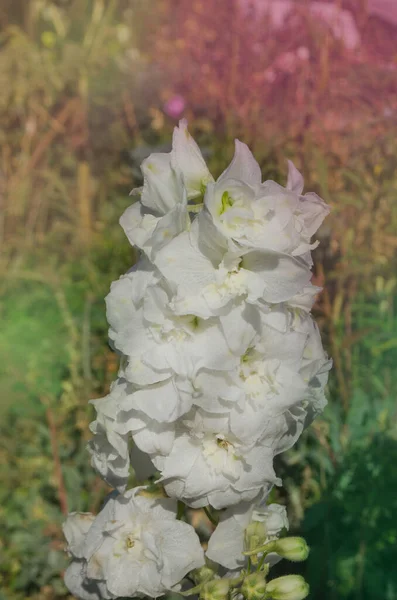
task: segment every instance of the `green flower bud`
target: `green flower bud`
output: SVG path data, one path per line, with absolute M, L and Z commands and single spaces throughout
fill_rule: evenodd
M 267 583 L 266 592 L 266 596 L 274 600 L 302 600 L 308 596 L 309 592 L 309 586 L 305 580 L 300 575 L 287 575 L 274 579 Z
M 272 542 L 272 550 L 280 556 L 289 560 L 297 562 L 306 560 L 308 556 L 309 552 L 309 548 L 306 542 L 303 538 L 299 537 L 286 537 Z
M 252 521 L 245 530 L 244 541 L 246 550 L 251 551 L 260 546 L 264 543 L 267 535 L 266 528 L 264 522 Z M 251 559 L 254 565 L 257 563 L 257 557 L 252 554 Z
M 265 597 L 266 585 L 265 577 L 263 573 L 252 573 L 245 578 L 241 587 L 241 592 L 247 600 L 261 600 Z
M 217 579 L 204 583 L 201 589 L 200 594 L 200 600 L 226 600 L 229 594 L 230 584 L 229 580 L 225 579 Z
M 214 578 L 216 571 L 212 568 L 206 564 L 202 567 L 193 571 L 192 575 L 196 584 L 204 583 L 209 581 Z

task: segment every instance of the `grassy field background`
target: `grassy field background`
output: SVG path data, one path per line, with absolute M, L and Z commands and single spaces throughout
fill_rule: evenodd
M 111 282 L 131 266 L 136 258 L 117 221 L 130 202 L 129 191 L 142 183 L 139 164 L 151 151 L 169 151 L 173 128 L 179 116 L 185 115 L 215 177 L 220 174 L 232 156 L 235 136 L 251 145 L 266 178 L 286 183 L 286 158 L 292 159 L 305 175 L 306 189 L 317 191 L 333 208 L 319 234 L 321 245 L 315 252 L 314 282 L 325 287 L 315 309 L 327 350 L 334 360 L 325 415 L 306 432 L 298 446 L 279 459 L 278 469 L 286 487 L 277 500 L 287 503 L 293 531 L 305 534 L 313 550 L 303 571 L 311 583 L 313 600 L 397 600 L 397 499 L 396 393 L 397 389 L 397 79 L 396 30 L 379 20 L 366 17 L 362 6 L 352 2 L 338 3 L 353 11 L 362 39 L 361 47 L 353 53 L 302 9 L 278 33 L 271 30 L 266 20 L 244 18 L 237 1 L 195 0 L 73 0 L 16 2 L 0 2 L 0 241 L 3 251 L 0 257 L 0 392 L 0 600 L 59 600 L 69 598 L 61 578 L 66 562 L 61 524 L 68 510 L 97 510 L 108 489 L 92 472 L 85 448 L 91 414 L 87 400 L 105 394 L 117 371 L 117 359 L 108 347 L 104 300 Z

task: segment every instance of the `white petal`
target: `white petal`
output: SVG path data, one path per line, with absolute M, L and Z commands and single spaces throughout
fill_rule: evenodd
M 196 369 L 203 367 L 215 370 L 230 370 L 238 364 L 238 358 L 231 352 L 224 335 L 217 320 L 200 321 L 196 335 L 190 339 L 188 344 L 186 344 L 187 348 L 196 359 Z
M 204 286 L 210 283 L 214 280 L 214 276 L 215 270 L 210 260 L 195 248 L 192 244 L 188 233 L 184 232 L 179 235 L 156 254 L 155 263 L 159 269 L 168 280 L 178 285 L 179 294 L 183 296 L 193 295 L 200 292 Z
M 228 249 L 228 241 L 221 233 L 214 223 L 213 218 L 205 205 L 203 209 L 193 223 L 191 229 L 191 237 L 193 245 L 203 254 L 210 259 L 213 265 L 217 267 L 221 262 Z M 207 188 L 207 193 L 213 186 L 213 184 L 209 184 Z
M 84 544 L 84 558 L 88 561 L 100 546 L 103 540 L 103 532 L 105 524 L 114 517 L 114 512 L 115 498 L 110 496 L 105 505 L 99 513 L 92 524 L 86 536 Z
M 303 193 L 302 192 L 304 187 L 304 182 L 303 177 L 296 167 L 293 165 L 292 161 L 288 160 L 288 177 L 287 184 L 286 188 L 294 192 L 299 195 Z
M 161 153 L 154 153 L 142 162 L 141 168 L 144 178 L 144 184 L 141 199 L 143 205 L 155 211 L 160 215 L 164 215 L 174 208 L 175 204 L 182 201 L 183 193 L 183 188 L 174 170 L 171 165 L 171 154 Z
M 263 410 L 259 410 L 248 403 L 245 403 L 244 409 L 240 409 L 236 406 L 230 411 L 230 427 L 232 432 L 240 439 L 248 444 L 255 444 L 263 435 L 263 433 L 268 425 L 269 419 L 269 415 Z
M 191 441 L 185 434 L 175 440 L 171 453 L 166 459 L 162 477 L 162 479 L 170 479 L 176 477 L 186 478 L 192 470 L 196 462 L 200 456 L 201 451 L 200 446 L 193 443 Z
M 230 348 L 233 352 L 239 355 L 243 355 L 251 343 L 255 335 L 261 331 L 261 324 L 259 314 L 255 307 L 244 303 L 233 305 L 225 315 L 220 317 L 223 332 Z
M 83 561 L 73 561 L 66 570 L 64 577 L 65 584 L 69 591 L 77 598 L 81 600 L 101 600 L 105 598 L 110 598 L 114 597 L 110 593 L 106 594 L 104 588 L 100 589 L 97 581 L 88 579 L 87 580 L 85 564 Z
M 168 379 L 170 376 L 170 369 L 162 370 L 158 370 L 144 363 L 141 358 L 136 356 L 134 357 L 129 357 L 127 365 L 125 366 L 124 375 L 127 380 L 140 386 L 150 385 Z M 148 356 L 150 356 L 149 352 Z
M 164 569 L 162 575 L 162 582 L 167 589 L 182 581 L 185 575 L 191 571 L 204 565 L 204 553 L 197 535 L 192 526 L 181 521 L 165 521 L 159 527 L 158 533 L 162 540 L 161 549 L 164 561 Z
M 305 224 L 305 233 L 310 238 L 317 231 L 324 219 L 330 213 L 330 208 L 316 193 L 306 193 L 300 200 L 300 209 L 303 213 Z
M 159 251 L 181 232 L 185 231 L 190 223 L 188 216 L 188 212 L 186 203 L 178 203 L 172 210 L 159 220 L 152 234 L 150 241 L 152 247 L 151 256 L 153 259 L 158 251 Z
M 285 506 L 274 503 L 255 508 L 252 516 L 253 520 L 265 523 L 267 535 L 272 536 L 277 536 L 281 533 L 283 529 L 289 529 L 289 525 L 286 508 Z
M 188 404 L 182 400 L 186 400 L 186 396 L 181 397 L 177 389 L 173 380 L 168 380 L 134 392 L 131 397 L 131 405 L 145 414 L 151 419 L 161 422 L 170 422 L 174 421 L 190 409 L 192 403 Z
M 312 274 L 303 261 L 296 258 L 291 257 L 286 254 L 254 251 L 244 255 L 242 262 L 242 268 L 246 269 L 264 279 L 266 285 L 263 297 L 264 301 L 274 303 L 286 301 L 304 288 L 309 282 Z
M 182 174 L 189 199 L 201 195 L 203 187 L 213 179 L 209 172 L 200 150 L 187 129 L 187 121 L 183 119 L 179 123 L 179 127 L 174 128 L 173 139 L 173 144 L 171 156 L 171 163 L 174 169 Z
M 240 180 L 252 186 L 261 185 L 261 171 L 259 166 L 248 147 L 245 143 L 243 143 L 236 139 L 235 142 L 235 151 L 234 156 L 230 165 L 220 176 L 217 181 L 218 182 L 228 179 Z
M 236 490 L 241 492 L 255 488 L 256 486 L 263 487 L 265 483 L 269 485 L 275 484 L 279 481 L 276 476 L 273 467 L 273 449 L 265 446 L 257 445 L 248 453 L 243 456 L 250 468 L 243 471 L 240 479 L 232 485 Z
M 156 343 L 149 336 L 147 326 L 144 321 L 142 308 L 131 311 L 128 321 L 121 324 L 113 318 L 113 312 L 107 312 L 107 317 L 111 327 L 109 331 L 109 336 L 113 341 L 116 348 L 128 356 L 139 356 L 146 352 L 150 351 L 155 347 Z
M 159 220 L 159 217 L 147 213 L 142 205 L 138 201 L 125 210 L 119 221 L 131 245 L 144 249 L 147 243 L 154 231 Z
M 307 339 L 307 335 L 303 333 L 297 332 L 282 333 L 276 329 L 267 325 L 265 322 L 262 322 L 262 330 L 260 339 L 256 346 L 266 359 L 277 359 L 292 364 L 300 362 Z
M 62 526 L 65 537 L 68 543 L 68 551 L 78 558 L 83 558 L 82 546 L 86 534 L 90 528 L 95 518 L 95 516 L 91 513 L 83 513 L 73 512 L 68 515 L 66 522 Z
M 175 430 L 170 426 L 152 421 L 148 426 L 134 433 L 133 436 L 134 441 L 140 450 L 152 456 L 161 455 L 168 456 L 172 450 L 175 437 Z
M 160 596 L 164 595 L 165 589 L 161 582 L 161 576 L 155 563 L 144 563 L 141 567 L 139 582 L 139 586 L 138 591 L 146 596 L 156 598 Z
M 237 490 L 230 486 L 225 490 L 210 492 L 207 497 L 208 503 L 216 509 L 222 509 L 239 503 L 243 501 L 251 501 L 257 496 L 262 486 L 259 486 L 241 491 Z
M 138 589 L 140 580 L 140 575 L 142 567 L 137 561 L 134 565 L 127 553 L 118 559 L 107 572 L 106 582 L 109 590 L 116 597 L 133 597 Z
M 251 505 L 244 502 L 227 510 L 222 514 L 221 521 L 217 526 L 210 538 L 206 555 L 210 559 L 227 568 L 232 569 L 242 568 L 246 560 L 242 553 L 244 550 L 244 530 L 248 525 L 251 519 L 252 509 Z M 236 511 L 239 515 L 239 519 L 234 518 Z

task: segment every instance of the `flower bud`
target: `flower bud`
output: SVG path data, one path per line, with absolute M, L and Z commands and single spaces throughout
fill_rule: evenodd
M 283 558 L 293 561 L 297 562 L 306 560 L 308 556 L 309 552 L 309 548 L 306 542 L 303 538 L 299 537 L 287 537 L 274 541 L 272 544 L 272 550 L 276 553 Z
M 252 521 L 245 530 L 245 534 L 244 539 L 245 547 L 247 551 L 251 551 L 265 543 L 267 533 L 265 525 L 263 522 L 256 521 Z M 250 560 L 256 565 L 257 559 L 256 555 L 252 555 Z
M 273 600 L 302 600 L 308 596 L 309 592 L 309 586 L 305 580 L 300 575 L 287 575 L 274 579 L 267 583 L 266 592 L 267 596 Z
M 216 571 L 212 568 L 206 564 L 200 568 L 195 570 L 192 574 L 195 582 L 197 585 L 203 583 L 207 582 L 214 578 Z
M 203 584 L 200 593 L 200 600 L 225 600 L 228 596 L 229 592 L 230 584 L 229 580 L 225 579 L 216 579 Z
M 246 600 L 262 600 L 265 594 L 266 588 L 266 584 L 265 577 L 263 573 L 257 572 L 249 575 L 245 578 L 241 587 L 241 592 L 244 596 Z

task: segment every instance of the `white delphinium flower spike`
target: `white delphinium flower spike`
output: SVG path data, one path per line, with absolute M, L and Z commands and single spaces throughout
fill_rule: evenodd
M 106 398 L 93 401 L 97 417 L 90 427 L 94 435 L 89 445 L 92 463 L 103 479 L 123 493 L 111 496 L 97 517 L 89 514 L 71 514 L 64 528 L 72 561 L 64 578 L 71 592 L 83 600 L 94 600 L 147 595 L 155 598 L 177 588 L 189 572 L 203 566 L 204 558 L 199 539 L 191 526 L 176 519 L 176 500 L 193 508 L 226 509 L 208 544 L 207 557 L 227 569 L 241 571 L 248 600 L 263 592 L 268 566 L 281 556 L 303 556 L 294 538 L 283 544 L 277 538 L 288 523 L 283 506 L 262 504 L 273 486 L 281 483 L 273 468 L 274 457 L 292 446 L 326 403 L 324 391 L 331 363 L 322 346 L 319 331 L 310 313 L 319 288 L 311 284 L 312 250 L 318 243 L 311 240 L 330 208 L 314 193 L 303 194 L 303 177 L 290 161 L 286 187 L 272 181 L 262 182 L 260 167 L 247 146 L 236 140 L 234 158 L 216 182 L 210 173 L 184 119 L 174 131 L 171 153 L 150 155 L 142 164 L 143 187 L 132 192 L 139 198 L 119 219 L 130 242 L 142 252 L 137 265 L 113 284 L 106 299 L 110 344 L 122 357 L 118 377 Z M 142 488 L 125 491 L 129 478 L 132 444 L 150 460 L 168 499 L 151 499 Z M 225 596 L 243 581 L 217 576 L 198 587 L 202 600 Z M 253 565 L 261 552 L 264 566 L 259 585 L 243 571 L 249 554 Z M 288 593 L 289 580 L 274 580 L 275 592 Z

